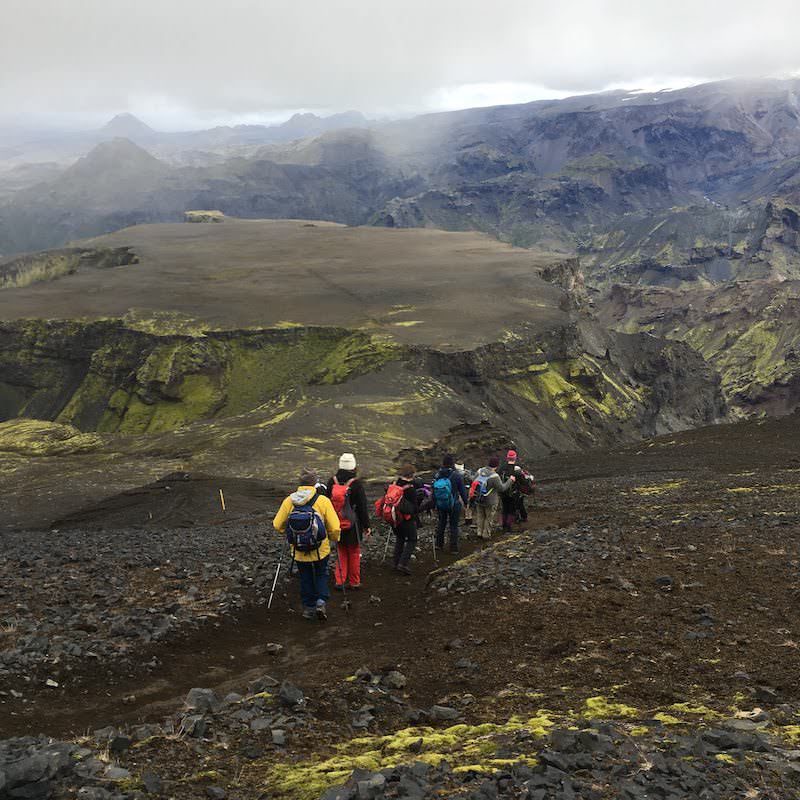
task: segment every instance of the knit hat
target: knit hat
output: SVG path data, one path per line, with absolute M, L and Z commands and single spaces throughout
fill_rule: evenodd
M 344 470 L 352 471 L 356 469 L 357 464 L 355 456 L 351 453 L 343 453 L 339 460 L 339 469 Z
M 300 472 L 299 481 L 299 486 L 315 486 L 319 480 L 317 472 L 313 469 L 304 467 Z
M 512 449 L 507 452 L 506 460 L 510 462 L 512 461 L 516 461 L 517 459 L 517 453 L 516 451 Z
M 466 466 L 462 463 L 456 463 L 454 468 L 458 471 L 463 472 Z
M 454 457 L 449 454 L 445 455 L 442 461 L 442 466 L 446 468 L 454 468 Z
M 499 457 L 495 456 L 491 456 L 488 461 L 488 467 L 495 469 L 499 466 L 500 462 Z

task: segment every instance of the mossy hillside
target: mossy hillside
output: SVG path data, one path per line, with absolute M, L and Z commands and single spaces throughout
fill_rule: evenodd
M 94 451 L 102 444 L 100 436 L 82 432 L 71 426 L 37 420 L 19 419 L 0 423 L 0 452 L 13 453 L 28 456 L 59 456 L 86 453 Z
M 776 282 L 752 281 L 709 291 L 693 292 L 668 292 L 646 296 L 635 291 L 621 292 L 617 296 L 628 309 L 615 325 L 619 329 L 633 333 L 650 332 L 673 340 L 685 342 L 698 352 L 720 376 L 722 389 L 728 402 L 738 415 L 756 413 L 766 404 L 772 413 L 791 412 L 798 399 L 797 384 L 800 379 L 800 283 L 794 281 Z
M 138 258 L 128 246 L 117 248 L 65 248 L 24 255 L 9 259 L 0 260 L 0 290 L 6 289 L 23 288 L 38 283 L 55 280 L 87 268 L 105 269 L 138 263 Z
M 585 419 L 593 414 L 623 420 L 631 419 L 645 402 L 644 392 L 610 377 L 597 360 L 586 354 L 574 359 L 531 365 L 524 376 L 514 377 L 505 383 L 514 394 L 536 405 L 545 405 L 554 408 L 563 421 L 576 414 Z
M 731 402 L 737 405 L 757 403 L 761 395 L 767 394 L 774 388 L 789 385 L 798 378 L 797 354 L 800 350 L 800 328 L 794 315 L 795 303 L 794 298 L 785 296 L 781 292 L 772 302 L 761 308 L 751 309 L 753 313 L 743 314 L 736 308 L 690 325 L 677 327 L 667 334 L 685 341 L 700 353 L 720 373 L 723 390 Z
M 79 252 L 65 252 L 55 251 L 51 253 L 46 252 L 39 254 L 38 257 L 25 260 L 20 259 L 17 268 L 0 271 L 0 290 L 16 288 L 23 288 L 41 282 L 53 280 L 76 272 L 81 262 Z
M 299 388 L 314 384 L 335 384 L 380 367 L 401 353 L 392 341 L 376 334 L 338 329 L 298 328 L 256 331 L 210 332 L 204 335 L 169 334 L 161 335 L 129 328 L 117 320 L 104 323 L 41 323 L 34 321 L 7 325 L 0 333 L 0 365 L 8 367 L 0 384 L 0 411 L 6 418 L 25 416 L 52 419 L 87 430 L 130 433 L 163 432 L 197 420 L 243 413 Z

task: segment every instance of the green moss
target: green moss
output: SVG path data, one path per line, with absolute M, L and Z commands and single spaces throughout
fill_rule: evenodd
M 81 432 L 72 426 L 37 420 L 19 419 L 0 423 L 0 452 L 9 452 L 29 456 L 45 456 L 68 455 L 95 451 L 103 441 L 99 436 Z
M 121 792 L 125 793 L 138 791 L 143 788 L 143 784 L 141 778 L 139 777 L 130 776 L 130 777 L 120 779 L 114 782 L 115 787 Z
M 525 730 L 536 736 L 545 736 L 554 723 L 547 711 L 525 720 L 514 718 L 503 724 L 457 725 L 444 729 L 425 727 L 406 728 L 386 736 L 367 736 L 355 738 L 335 747 L 335 754 L 326 759 L 289 763 L 254 765 L 248 768 L 249 776 L 283 796 L 289 796 L 302 800 L 315 800 L 329 788 L 346 780 L 354 769 L 360 768 L 374 771 L 414 761 L 421 761 L 435 765 L 445 760 L 464 771 L 490 771 L 521 760 L 492 758 L 499 745 L 498 737 L 518 731 Z
M 222 780 L 223 776 L 219 771 L 211 769 L 213 770 L 206 770 L 200 771 L 189 776 L 185 780 L 191 783 L 214 782 Z
M 653 719 L 658 721 L 665 725 L 677 725 L 681 724 L 681 720 L 674 716 L 663 712 L 659 712 L 653 715 Z
M 80 252 L 56 252 L 50 253 L 43 253 L 32 256 L 21 257 L 14 262 L 18 267 L 7 275 L 0 275 L 0 289 L 23 288 L 41 282 L 50 281 L 76 272 L 81 262 Z
M 600 719 L 615 718 L 634 718 L 640 716 L 640 712 L 636 708 L 620 703 L 609 701 L 605 696 L 594 696 L 586 699 L 584 706 L 584 713 L 592 718 Z
M 700 704 L 695 704 L 685 702 L 681 703 L 676 703 L 669 706 L 670 710 L 686 714 L 697 716 L 701 716 L 707 719 L 713 719 L 720 718 L 722 715 L 707 706 Z
M 666 482 L 662 484 L 634 487 L 632 491 L 641 496 L 655 496 L 664 494 L 668 492 L 674 491 L 682 487 L 686 484 L 686 480 L 679 480 Z
M 524 369 L 511 370 L 507 373 L 512 378 L 505 383 L 513 393 L 535 404 L 551 406 L 564 421 L 574 414 L 585 416 L 588 412 L 622 420 L 630 418 L 644 401 L 642 393 L 632 387 L 625 387 L 610 377 L 594 358 L 584 355 L 578 358 L 561 362 L 539 363 Z
M 339 383 L 353 376 L 378 369 L 400 355 L 400 349 L 389 337 L 376 334 L 367 334 L 359 332 L 350 335 L 342 339 L 320 364 L 320 383 L 329 384 Z

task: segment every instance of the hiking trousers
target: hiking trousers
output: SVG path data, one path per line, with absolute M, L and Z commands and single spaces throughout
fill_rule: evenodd
M 475 514 L 477 525 L 477 535 L 479 539 L 490 539 L 493 532 L 495 516 L 497 508 L 496 505 L 482 504 L 475 505 Z
M 402 523 L 394 529 L 395 543 L 393 557 L 394 567 L 401 566 L 407 567 L 415 550 L 418 538 L 416 524 L 412 521 L 407 521 Z
M 295 561 L 300 577 L 300 589 L 302 604 L 305 609 L 315 609 L 319 604 L 327 602 L 329 596 L 328 575 L 329 557 L 328 556 L 318 561 Z
M 515 496 L 501 495 L 502 528 L 504 532 L 511 532 L 517 519 L 517 500 Z
M 337 588 L 346 585 L 350 587 L 359 587 L 361 582 L 360 566 L 361 558 L 361 547 L 359 543 L 353 544 L 343 544 L 340 542 L 337 546 L 338 556 L 335 571 L 335 581 Z
M 438 520 L 436 536 L 436 546 L 441 549 L 444 547 L 444 536 L 445 530 L 449 524 L 450 534 L 449 542 L 451 548 L 454 549 L 458 547 L 459 539 L 459 526 L 462 506 L 459 502 L 449 509 L 438 509 Z

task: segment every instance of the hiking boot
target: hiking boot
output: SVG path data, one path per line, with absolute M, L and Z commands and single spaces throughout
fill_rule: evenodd
M 356 590 L 356 591 L 361 589 L 361 583 L 356 583 L 358 584 L 348 584 L 347 588 L 352 590 Z
M 328 617 L 327 616 L 326 604 L 322 601 L 318 601 L 316 608 L 316 616 L 319 621 L 327 621 Z
M 400 564 L 396 568 L 398 572 L 408 576 L 412 575 L 412 572 L 409 566 Z
M 340 591 L 340 592 L 344 590 L 344 585 L 342 584 L 334 584 L 334 588 L 336 591 Z
M 314 619 L 316 613 L 316 609 L 312 607 L 304 607 L 302 614 L 303 619 L 309 620 Z

